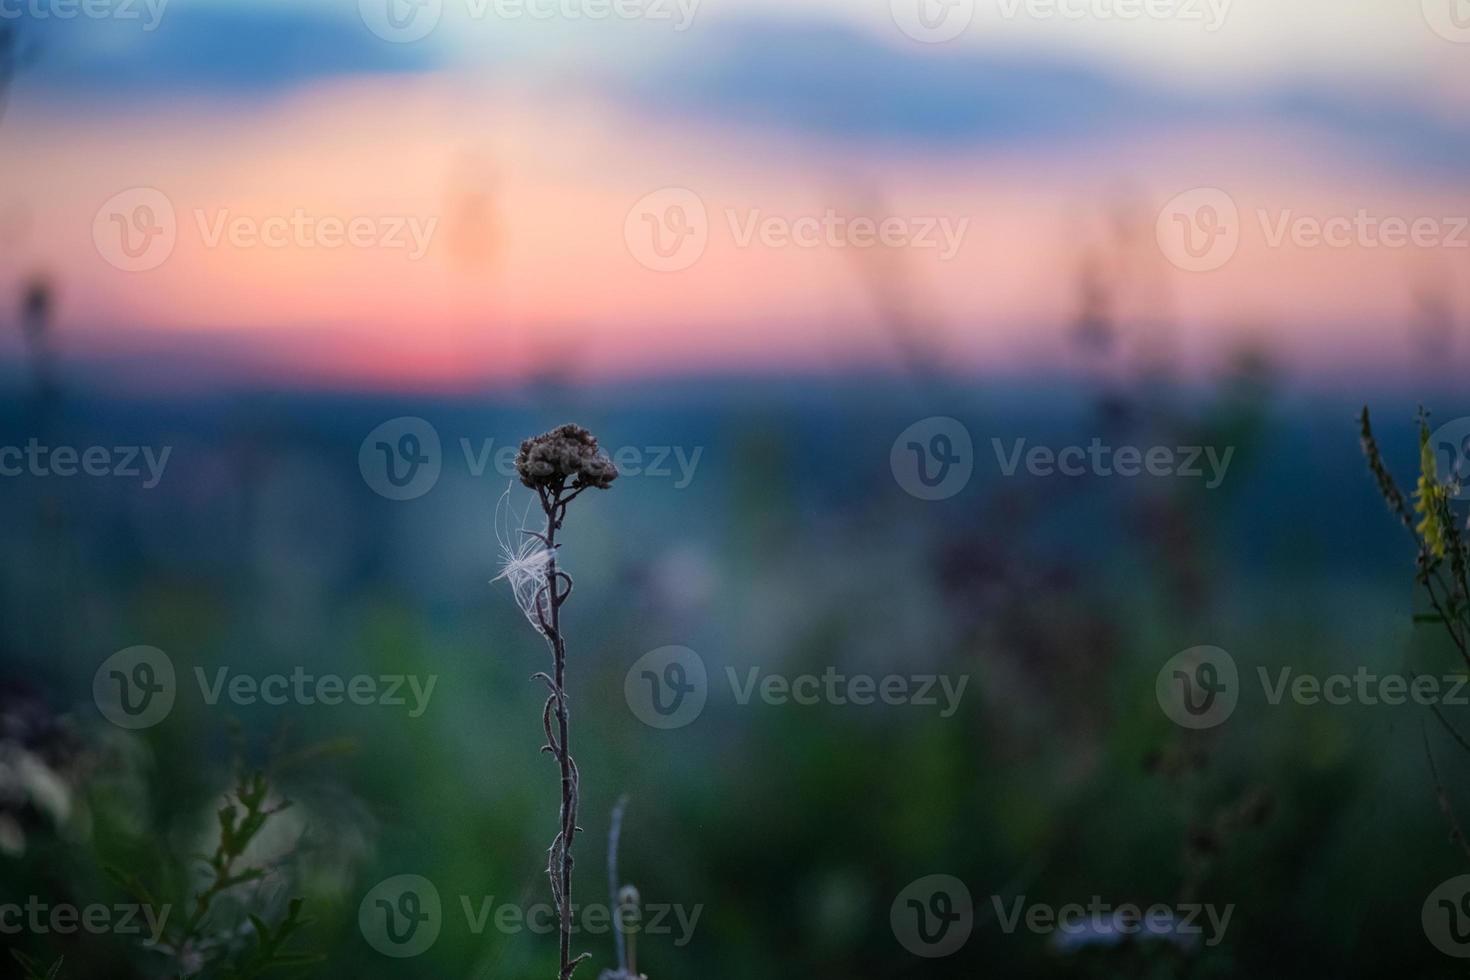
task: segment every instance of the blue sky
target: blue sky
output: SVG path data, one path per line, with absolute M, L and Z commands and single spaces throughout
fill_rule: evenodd
M 172 0 L 159 9 L 156 30 L 144 29 L 153 14 L 137 0 L 138 20 L 21 20 L 39 54 L 23 77 L 20 92 L 93 113 L 119 100 L 213 97 L 256 102 L 331 77 L 447 70 L 480 77 L 502 74 L 543 81 L 561 92 L 581 86 L 646 112 L 773 129 L 792 138 L 964 150 L 1043 144 L 1067 149 L 1199 125 L 1296 126 L 1368 162 L 1460 174 L 1470 156 L 1470 112 L 1459 111 L 1439 80 L 1444 59 L 1470 53 L 1435 36 L 1415 14 L 1383 21 L 1384 4 L 1359 0 L 1351 31 L 1338 26 L 1304 38 L 1290 58 L 1269 54 L 1293 25 L 1310 23 L 1315 0 L 1273 5 L 1278 28 L 1264 35 L 1254 0 L 1237 0 L 1223 28 L 1213 35 L 1183 24 L 1009 20 L 989 25 L 1001 0 L 980 7 L 974 31 L 948 45 L 915 44 L 864 6 L 800 0 L 787 4 L 704 0 L 687 32 L 659 23 L 532 21 L 505 23 L 470 16 L 469 0 L 445 0 L 441 26 L 432 36 L 413 44 L 388 44 L 365 28 L 356 3 L 207 0 Z M 1375 54 L 1351 59 L 1381 23 Z M 1324 68 L 1318 44 L 1339 49 Z

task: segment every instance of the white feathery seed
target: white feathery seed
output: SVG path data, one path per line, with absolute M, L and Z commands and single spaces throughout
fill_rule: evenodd
M 529 503 L 517 522 L 510 500 L 511 488 L 509 485 L 497 504 L 495 519 L 495 531 L 500 554 L 501 573 L 491 583 L 504 579 L 510 583 L 517 605 L 530 624 L 539 632 L 544 632 L 536 609 L 539 596 L 542 616 L 549 616 L 549 609 L 544 597 L 546 565 L 553 559 L 554 551 L 546 548 L 541 539 L 528 531 Z

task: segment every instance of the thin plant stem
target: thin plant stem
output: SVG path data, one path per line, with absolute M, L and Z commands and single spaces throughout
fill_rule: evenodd
M 614 912 L 614 929 L 616 960 L 619 967 L 626 970 L 629 962 L 625 954 L 624 924 L 622 920 L 622 910 L 619 899 L 620 886 L 618 868 L 618 860 L 623 819 L 628 800 L 625 795 L 619 800 L 612 813 L 608 842 L 608 870 L 610 905 Z
M 560 925 L 559 950 L 560 959 L 559 980 L 569 980 L 583 957 L 573 958 L 571 954 L 573 845 L 578 826 L 579 782 L 577 768 L 571 754 L 569 739 L 569 715 L 565 685 L 566 671 L 566 642 L 560 626 L 560 609 L 571 593 L 570 577 L 559 571 L 556 560 L 556 537 L 568 503 L 577 493 L 563 499 L 561 488 L 540 493 L 540 499 L 547 518 L 543 539 L 551 556 L 545 565 L 545 582 L 541 589 L 545 599 L 546 615 L 541 615 L 542 601 L 538 596 L 537 609 L 554 661 L 546 712 L 548 743 L 546 747 L 557 759 L 561 773 L 561 803 L 559 832 L 551 848 L 548 870 L 557 904 Z M 554 712 L 557 732 L 552 738 L 549 721 Z

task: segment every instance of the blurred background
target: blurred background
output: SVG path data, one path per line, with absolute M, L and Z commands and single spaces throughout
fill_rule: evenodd
M 239 773 L 265 772 L 274 813 L 238 861 L 254 875 L 223 890 L 184 948 L 163 951 L 117 925 L 67 931 L 0 916 L 1 976 L 253 977 L 260 938 L 300 897 L 308 923 L 283 947 L 321 959 L 271 964 L 271 976 L 522 978 L 556 975 L 556 936 L 484 917 L 551 901 L 543 870 L 559 804 L 556 767 L 538 751 L 548 653 L 503 582 L 496 521 L 539 515 L 509 461 L 520 440 L 570 420 L 592 429 L 623 475 L 572 505 L 559 554 L 577 589 L 563 612 L 582 793 L 576 901 L 607 904 L 610 812 L 627 795 L 619 874 L 670 920 L 638 939 L 638 968 L 650 977 L 1225 976 L 1456 976 L 1464 968 L 1429 926 L 1430 893 L 1467 869 L 1452 815 L 1470 802 L 1464 754 L 1424 705 L 1274 703 L 1258 674 L 1465 674 L 1414 586 L 1414 544 L 1386 511 L 1359 449 L 1357 413 L 1371 404 L 1390 467 L 1411 488 L 1420 469 L 1416 408 L 1463 422 L 1470 352 L 1470 11 L 1461 0 L 874 0 L 311 0 L 0 0 L 0 906 L 124 907 L 142 886 L 182 924 L 209 883 Z M 1226 650 L 1240 672 L 1233 713 L 1207 728 L 1176 724 L 1156 681 L 1173 656 L 1201 646 Z M 748 678 L 812 676 L 963 681 L 954 704 L 812 702 L 744 694 Z M 382 884 L 406 874 L 433 884 L 436 937 L 407 955 L 370 924 Z M 1094 902 L 1172 909 L 1169 929 L 1125 937 L 1096 917 L 1070 934 L 1013 924 L 1012 908 Z M 230 693 L 231 678 L 400 678 L 402 705 Z M 670 723 L 642 697 L 643 670 L 669 646 L 702 671 L 695 709 Z M 1070 475 L 1017 453 L 1094 446 L 1168 449 L 1170 465 L 1132 477 L 1092 462 Z M 967 917 L 947 946 L 903 926 L 907 898 L 936 874 Z M 141 682 L 133 647 L 156 648 L 172 670 L 167 706 L 119 715 L 112 680 Z M 587 926 L 582 977 L 617 966 L 609 931 Z M 1218 935 L 1175 928 L 1194 905 L 1232 911 Z

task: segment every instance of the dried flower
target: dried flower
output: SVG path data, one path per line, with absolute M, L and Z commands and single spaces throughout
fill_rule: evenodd
M 521 443 L 515 464 L 523 485 L 533 489 L 559 490 L 565 487 L 578 490 L 588 487 L 608 489 L 619 473 L 613 463 L 599 448 L 597 439 L 586 429 L 574 424 L 565 424 Z
M 570 503 L 587 488 L 607 489 L 618 475 L 615 466 L 599 449 L 596 438 L 581 426 L 566 424 L 522 443 L 515 463 L 523 484 L 536 491 L 545 517 L 544 531 L 531 530 L 522 514 L 519 529 L 513 529 L 508 490 L 497 512 L 497 534 L 502 555 L 502 577 L 510 581 L 519 609 L 548 642 L 553 661 L 551 672 L 539 672 L 531 679 L 545 682 L 549 694 L 542 713 L 545 752 L 552 754 L 560 768 L 561 804 L 558 831 L 548 851 L 547 872 L 560 923 L 558 980 L 570 980 L 577 966 L 591 955 L 572 956 L 572 850 L 579 828 L 580 773 L 571 754 L 568 698 L 565 684 L 567 661 L 566 640 L 562 631 L 560 610 L 572 593 L 572 578 L 558 566 L 558 537 Z

